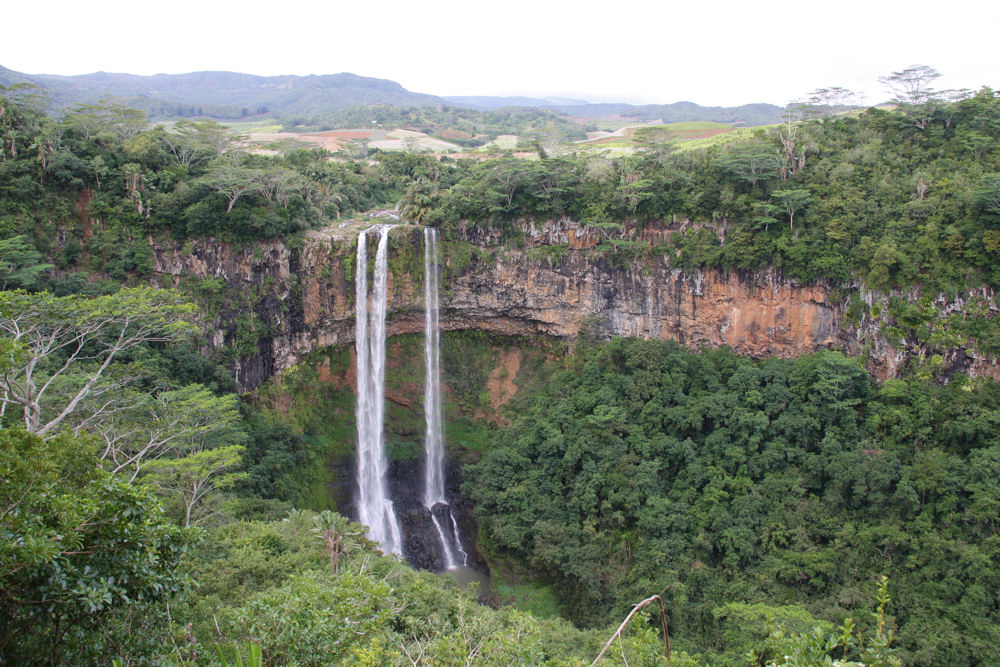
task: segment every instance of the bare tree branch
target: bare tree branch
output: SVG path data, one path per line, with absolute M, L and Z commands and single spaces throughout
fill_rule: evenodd
M 660 595 L 654 595 L 646 599 L 635 605 L 631 611 L 615 632 L 604 646 L 604 647 L 592 663 L 590 667 L 594 667 L 603 657 L 608 649 L 614 641 L 620 637 L 621 633 L 632 618 L 639 610 L 655 601 L 659 602 L 662 627 L 663 628 L 665 645 L 665 657 L 670 660 L 669 634 L 667 624 L 664 604 Z

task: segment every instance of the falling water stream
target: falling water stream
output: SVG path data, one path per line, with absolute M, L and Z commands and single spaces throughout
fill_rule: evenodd
M 389 494 L 387 474 L 388 464 L 384 448 L 387 275 L 388 234 L 394 225 L 380 225 L 359 233 L 355 268 L 357 380 L 358 480 L 358 519 L 368 527 L 369 537 L 380 544 L 384 552 L 402 555 L 402 540 L 399 520 Z M 443 417 L 440 377 L 439 274 L 436 230 L 427 227 L 424 231 L 425 249 L 424 265 L 425 327 L 424 335 L 425 381 L 424 401 L 426 420 L 424 505 L 431 516 L 442 546 L 444 564 L 449 571 L 463 570 L 468 564 L 468 556 L 461 542 L 458 523 L 445 496 Z M 367 270 L 367 235 L 375 230 L 379 235 L 370 300 Z
M 367 256 L 367 229 L 359 234 L 355 270 L 356 307 L 357 401 L 358 459 L 358 505 L 360 522 L 369 527 L 369 537 L 380 544 L 386 553 L 402 554 L 402 541 L 398 518 L 388 492 L 387 470 L 388 465 L 384 449 L 384 397 L 387 288 L 387 259 L 388 235 L 393 225 L 383 225 L 372 228 L 380 233 L 376 256 L 370 308 L 368 297 Z
M 424 401 L 426 421 L 425 452 L 425 484 L 424 503 L 432 517 L 442 544 L 446 567 L 450 569 L 467 564 L 467 555 L 461 544 L 457 523 L 445 496 L 443 419 L 440 383 L 440 340 L 438 286 L 437 230 L 430 228 L 424 228 L 425 247 L 424 260 L 425 321 L 424 340 L 425 368 L 425 386 Z

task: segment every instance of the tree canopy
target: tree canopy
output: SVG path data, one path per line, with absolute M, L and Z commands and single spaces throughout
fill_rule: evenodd
M 75 438 L 64 432 L 46 441 L 18 427 L 0 429 L 0 587 L 0 660 L 8 664 L 63 664 L 104 659 L 107 654 L 93 645 L 103 628 L 111 642 L 129 642 L 118 622 L 131 611 L 139 614 L 180 591 L 187 580 L 177 567 L 190 537 L 164 516 L 156 497 L 148 490 L 102 471 L 97 464 L 97 443 L 87 438 Z
M 723 350 L 690 353 L 673 343 L 617 339 L 606 345 L 580 349 L 566 361 L 552 363 L 510 409 L 511 425 L 500 432 L 480 463 L 467 467 L 465 490 L 475 503 L 484 550 L 557 587 L 563 612 L 581 624 L 602 624 L 623 613 L 646 591 L 665 591 L 671 626 L 679 636 L 698 637 L 701 645 L 738 659 L 750 638 L 730 642 L 721 600 L 763 604 L 802 603 L 815 616 L 837 622 L 846 615 L 863 624 L 853 596 L 875 575 L 888 574 L 899 610 L 895 617 L 905 660 L 915 664 L 964 664 L 986 659 L 997 639 L 990 610 L 1000 591 L 995 510 L 1000 491 L 994 471 L 1000 444 L 991 425 L 1000 415 L 1000 395 L 995 386 L 954 377 L 947 387 L 895 380 L 876 387 L 856 361 L 828 351 L 789 361 L 750 362 Z

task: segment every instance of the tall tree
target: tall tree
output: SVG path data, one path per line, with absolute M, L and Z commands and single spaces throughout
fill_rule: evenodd
M 144 464 L 157 459 L 182 456 L 209 446 L 219 447 L 243 443 L 247 437 L 241 426 L 237 397 L 233 394 L 217 396 L 201 385 L 193 384 L 178 389 L 150 391 L 146 388 L 123 386 L 83 403 L 79 412 L 87 417 L 75 423 L 74 433 L 90 432 L 100 437 L 103 446 L 100 455 L 103 468 L 133 480 L 138 476 Z
M 43 272 L 53 268 L 52 264 L 42 262 L 42 256 L 28 240 L 26 236 L 20 235 L 0 241 L 0 291 L 14 288 L 33 289 L 38 286 Z
M 888 88 L 894 95 L 893 100 L 903 104 L 918 105 L 927 102 L 934 94 L 931 84 L 942 75 L 939 71 L 929 66 L 923 65 L 912 65 L 904 69 L 879 78 L 880 82 Z
M 766 180 L 769 174 L 773 179 L 776 154 L 774 148 L 770 145 L 762 143 L 746 143 L 729 146 L 715 158 L 715 163 L 720 169 L 731 175 L 737 180 L 745 182 L 754 187 L 762 180 Z
M 236 470 L 242 465 L 242 455 L 245 449 L 242 445 L 227 445 L 229 446 L 207 448 L 178 458 L 167 458 L 149 462 L 145 466 L 145 479 L 179 501 L 183 512 L 183 526 L 188 527 L 203 517 L 205 501 L 214 491 L 232 488 L 239 481 L 247 478 L 250 474 Z
M 794 230 L 794 219 L 796 214 L 813 202 L 809 191 L 804 189 L 787 189 L 783 190 L 775 190 L 772 194 L 778 201 L 789 217 L 790 229 Z
M 112 393 L 130 378 L 112 377 L 114 365 L 127 350 L 153 342 L 170 342 L 187 338 L 196 330 L 192 322 L 197 308 L 173 291 L 143 287 L 122 290 L 115 294 L 90 299 L 77 296 L 57 297 L 47 293 L 0 292 L 0 335 L 9 340 L 9 353 L 0 363 L 0 417 L 12 409 L 19 410 L 24 427 L 31 433 L 50 438 L 60 427 L 95 418 L 93 413 L 83 414 L 81 408 L 84 401 L 94 402 L 102 395 Z M 98 407 L 97 412 L 112 413 L 118 409 L 112 404 Z
M 806 115 L 810 117 L 826 117 L 846 110 L 858 104 L 861 97 L 859 93 L 840 86 L 818 88 L 810 92 L 805 102 Z
M 228 202 L 227 213 L 229 213 L 240 197 L 246 194 L 258 191 L 262 174 L 259 170 L 249 168 L 232 161 L 224 159 L 218 159 L 213 161 L 210 171 L 199 181 L 203 184 L 225 196 Z
M 940 101 L 931 84 L 942 75 L 934 68 L 924 65 L 912 65 L 904 69 L 879 78 L 880 82 L 893 94 L 893 100 L 910 119 L 913 125 L 922 130 L 928 126 L 933 115 L 934 108 Z
M 96 443 L 64 433 L 46 441 L 17 427 L 0 428 L 0 610 L 0 663 L 13 665 L 106 663 L 109 621 L 126 606 L 134 609 L 163 600 L 183 587 L 184 579 L 176 567 L 188 540 L 185 532 L 166 519 L 152 491 L 114 478 L 95 464 Z

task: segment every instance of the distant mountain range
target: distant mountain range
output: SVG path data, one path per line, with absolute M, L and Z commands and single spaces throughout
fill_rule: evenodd
M 576 117 L 597 119 L 616 116 L 643 121 L 662 119 L 665 123 L 698 120 L 748 125 L 760 125 L 780 122 L 782 108 L 768 104 L 752 104 L 735 107 L 705 107 L 689 102 L 660 105 L 598 104 L 576 99 L 560 98 L 465 96 L 442 97 L 408 91 L 396 82 L 351 74 L 261 76 L 229 72 L 198 72 L 174 75 L 161 74 L 149 76 L 102 72 L 73 76 L 26 74 L 0 67 L 0 86 L 26 81 L 46 89 L 54 106 L 64 107 L 79 103 L 92 103 L 113 96 L 134 107 L 144 109 L 154 118 L 169 118 L 203 116 L 229 120 L 258 116 L 295 117 L 305 118 L 342 109 L 377 104 L 405 107 L 456 106 L 482 110 L 494 110 L 506 107 L 537 107 Z
M 517 96 L 446 96 L 443 98 L 454 105 L 474 108 L 482 110 L 491 110 L 508 107 L 528 107 L 555 108 L 563 106 L 570 106 L 591 105 L 589 101 L 569 98 L 552 97 L 548 98 L 537 98 Z
M 24 74 L 0 67 L 0 85 L 20 81 L 34 83 L 47 90 L 56 106 L 64 106 L 79 103 L 92 103 L 109 96 L 121 98 L 129 104 L 146 110 L 155 117 L 204 116 L 228 119 L 259 115 L 308 115 L 357 106 L 380 104 L 404 106 L 436 106 L 448 103 L 442 98 L 408 91 L 396 82 L 344 73 L 328 75 L 297 76 L 293 75 L 267 77 L 229 72 L 199 72 L 175 75 L 160 74 L 149 76 L 101 72 L 79 76 L 34 75 Z

